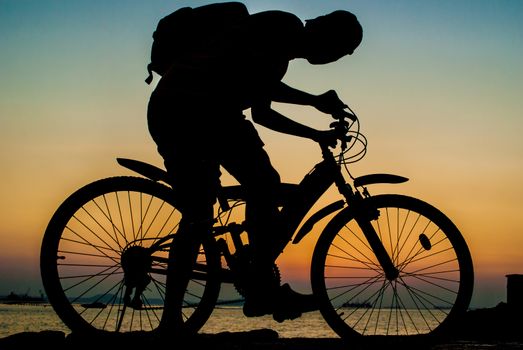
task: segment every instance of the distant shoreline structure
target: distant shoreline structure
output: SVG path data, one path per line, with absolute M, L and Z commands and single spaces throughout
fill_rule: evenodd
M 0 304 L 8 304 L 12 305 L 21 304 L 36 304 L 34 305 L 41 304 L 46 304 L 48 303 L 47 299 L 41 291 L 39 296 L 31 296 L 27 293 L 23 294 L 19 294 L 12 292 L 6 296 L 0 296 Z

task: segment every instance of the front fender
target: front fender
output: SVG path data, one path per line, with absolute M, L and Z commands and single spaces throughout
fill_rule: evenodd
M 408 181 L 408 178 L 396 175 L 390 174 L 370 174 L 368 175 L 361 176 L 354 179 L 354 186 L 356 187 L 365 186 L 370 184 L 383 183 L 388 183 L 392 184 L 401 183 Z

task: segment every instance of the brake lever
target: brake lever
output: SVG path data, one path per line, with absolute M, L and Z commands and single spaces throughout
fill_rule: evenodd
M 334 119 L 340 120 L 340 121 L 345 119 L 346 118 L 352 121 L 353 122 L 357 121 L 357 116 L 352 113 L 345 110 L 343 110 L 338 113 L 332 115 Z M 347 107 L 348 109 L 348 106 Z

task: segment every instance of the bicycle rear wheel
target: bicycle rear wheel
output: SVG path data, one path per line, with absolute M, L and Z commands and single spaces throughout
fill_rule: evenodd
M 148 248 L 171 233 L 175 238 L 181 215 L 177 208 L 172 190 L 166 186 L 143 178 L 131 177 L 113 177 L 91 183 L 72 194 L 57 210 L 51 219 L 45 232 L 41 248 L 40 262 L 43 285 L 49 301 L 62 321 L 73 331 L 87 332 L 96 330 L 110 332 L 153 331 L 158 327 L 164 310 L 168 249 L 152 251 Z M 220 283 L 210 272 L 220 267 L 220 259 L 212 240 L 201 245 L 195 272 L 184 297 L 183 318 L 186 332 L 197 332 L 204 324 L 213 311 L 219 293 Z
M 312 286 L 321 303 L 320 312 L 333 330 L 344 339 L 366 336 L 389 336 L 434 335 L 446 331 L 467 309 L 473 292 L 473 268 L 471 256 L 465 241 L 456 226 L 442 212 L 421 200 L 401 195 L 379 195 L 365 200 L 368 205 L 379 210 L 380 215 L 372 224 L 398 271 L 400 276 L 393 280 L 388 280 L 349 208 L 341 212 L 329 223 L 320 237 L 314 252 L 311 273 Z

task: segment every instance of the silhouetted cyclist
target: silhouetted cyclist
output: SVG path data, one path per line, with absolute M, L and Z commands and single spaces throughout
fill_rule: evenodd
M 170 252 L 170 262 L 176 271 L 168 275 L 168 281 L 188 274 L 188 266 L 183 267 L 179 257 L 190 252 L 190 261 L 195 261 L 199 243 L 198 236 L 206 234 L 212 224 L 213 209 L 220 183 L 220 165 L 244 187 L 246 195 L 246 219 L 250 244 L 254 251 L 254 260 L 249 268 L 251 279 L 246 283 L 244 312 L 248 317 L 280 312 L 279 319 L 296 317 L 301 314 L 297 296 L 301 295 L 291 290 L 288 285 L 280 286 L 279 279 L 274 278 L 274 262 L 280 252 L 273 251 L 274 240 L 278 240 L 278 211 L 276 200 L 280 186 L 280 176 L 274 168 L 252 123 L 245 118 L 243 111 L 250 108 L 252 120 L 256 123 L 279 132 L 335 144 L 336 136 L 330 131 L 319 131 L 291 120 L 271 108 L 271 101 L 312 106 L 324 113 L 334 115 L 343 111 L 345 105 L 332 90 L 319 95 L 314 95 L 292 88 L 282 82 L 290 61 L 302 57 L 312 64 L 326 64 L 353 53 L 362 40 L 362 29 L 356 17 L 349 12 L 340 10 L 302 23 L 294 14 L 278 11 L 268 11 L 248 15 L 226 31 L 216 35 L 196 52 L 176 61 L 162 77 L 151 96 L 148 108 L 148 123 L 150 132 L 164 161 L 177 195 L 177 202 L 183 215 L 176 246 Z

